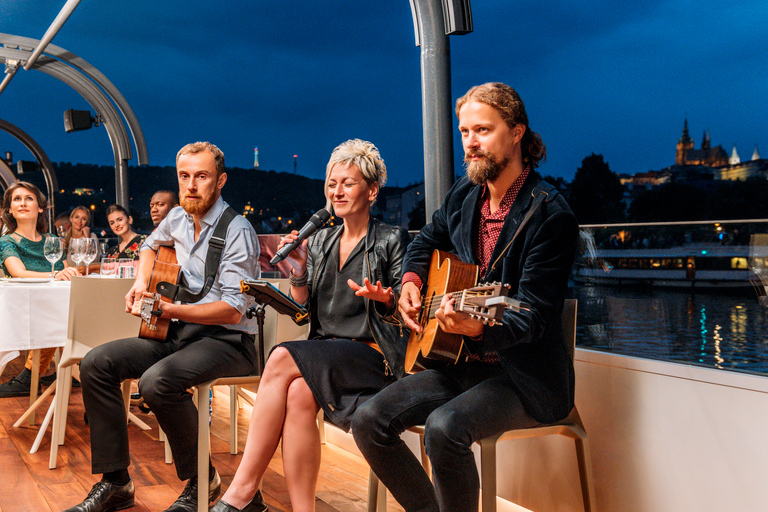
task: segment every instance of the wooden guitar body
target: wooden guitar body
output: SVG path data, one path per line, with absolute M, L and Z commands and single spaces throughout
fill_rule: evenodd
M 457 362 L 463 347 L 462 335 L 443 332 L 433 314 L 439 307 L 442 295 L 472 287 L 477 283 L 479 268 L 475 265 L 461 262 L 455 255 L 437 249 L 432 254 L 426 292 L 422 300 L 422 308 L 418 320 L 423 329 L 420 334 L 413 330 L 410 335 L 406 352 L 405 367 L 406 371 L 411 373 L 425 369 L 443 366 Z
M 159 301 L 170 303 L 171 299 L 160 295 L 157 291 L 157 284 L 164 281 L 173 284 L 178 284 L 181 268 L 177 263 L 175 249 L 171 247 L 161 246 L 158 251 L 153 267 L 147 291 L 154 295 L 143 298 L 141 304 L 141 315 L 142 321 L 138 337 L 162 341 L 166 340 L 170 320 L 159 318 Z

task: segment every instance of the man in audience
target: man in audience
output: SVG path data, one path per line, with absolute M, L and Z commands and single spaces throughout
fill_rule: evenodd
M 167 216 L 171 209 L 179 204 L 177 193 L 169 190 L 158 190 L 152 197 L 150 201 L 150 213 L 154 227 L 157 227 L 163 219 Z

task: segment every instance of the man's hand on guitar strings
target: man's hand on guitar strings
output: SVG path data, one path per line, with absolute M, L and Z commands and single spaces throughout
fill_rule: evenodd
M 418 322 L 420 310 L 422 306 L 421 302 L 420 291 L 414 282 L 407 282 L 402 285 L 401 295 L 398 304 L 399 309 L 402 318 L 407 327 L 413 331 L 421 333 L 423 329 Z
M 454 306 L 455 299 L 451 293 L 443 295 L 439 309 L 435 313 L 435 317 L 443 331 L 450 333 L 454 333 L 468 336 L 472 338 L 477 338 L 482 335 L 484 328 L 484 324 L 480 321 L 472 318 L 469 314 L 455 311 Z
M 363 287 L 357 284 L 352 279 L 348 279 L 348 284 L 355 293 L 356 295 L 380 302 L 385 303 L 388 308 L 392 306 L 394 301 L 394 295 L 391 286 L 384 290 L 380 281 L 377 281 L 376 286 L 372 285 L 368 278 L 364 278 Z

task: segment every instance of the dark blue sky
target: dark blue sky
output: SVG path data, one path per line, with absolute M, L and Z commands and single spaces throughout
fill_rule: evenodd
M 380 2 L 302 0 L 273 2 L 247 0 L 164 2 L 84 1 L 52 42 L 91 62 L 115 84 L 133 107 L 146 136 L 151 165 L 173 165 L 176 150 L 189 141 L 210 140 L 223 148 L 229 166 L 252 167 L 254 145 L 259 147 L 261 168 L 292 172 L 294 154 L 298 154 L 298 173 L 320 178 L 333 147 L 352 136 L 370 140 L 378 146 L 388 166 L 391 184 L 403 185 L 423 179 L 419 48 L 415 47 L 411 13 L 408 0 Z M 731 6 L 710 0 L 611 2 L 476 0 L 473 4 L 474 33 L 451 37 L 454 100 L 474 84 L 500 80 L 515 87 L 525 101 L 532 129 L 541 134 L 550 153 L 541 173 L 572 179 L 584 156 L 601 152 L 615 173 L 634 173 L 671 166 L 685 117 L 698 149 L 704 130 L 710 130 L 713 145 L 721 144 L 729 154 L 735 143 L 742 159 L 749 159 L 756 145 L 768 156 L 767 98 L 768 70 L 768 2 L 744 0 Z M 65 135 L 61 115 L 66 108 L 89 109 L 84 99 L 41 71 L 20 71 L 0 98 L 0 117 L 22 128 L 39 142 L 52 160 L 113 165 L 112 151 L 104 128 Z M 40 39 L 63 4 L 63 0 L 1 0 L 0 32 Z M 12 137 L 0 132 L 0 151 L 13 150 L 16 158 L 32 158 Z M 456 137 L 457 167 L 460 171 L 460 142 Z

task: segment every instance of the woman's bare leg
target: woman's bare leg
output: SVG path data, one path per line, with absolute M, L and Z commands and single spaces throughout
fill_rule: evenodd
M 286 349 L 278 347 L 271 354 L 264 371 L 253 408 L 244 454 L 231 484 L 222 499 L 240 510 L 253 499 L 265 471 L 279 443 L 286 414 L 286 404 L 289 387 L 294 380 L 301 377 L 299 370 L 290 354 Z
M 315 496 L 321 457 L 321 445 L 316 420 L 319 407 L 310 389 L 303 378 L 296 378 L 289 386 L 283 427 L 282 446 L 283 467 L 293 512 L 315 512 Z

